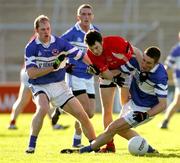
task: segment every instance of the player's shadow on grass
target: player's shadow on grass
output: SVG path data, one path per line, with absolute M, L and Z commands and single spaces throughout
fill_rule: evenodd
M 164 158 L 180 158 L 180 153 L 170 153 L 168 154 L 164 153 L 160 153 L 158 154 L 148 154 L 144 156 L 147 157 L 151 157 Z
M 27 134 L 0 134 L 0 137 L 11 137 L 12 139 L 18 137 L 27 137 L 29 135 Z

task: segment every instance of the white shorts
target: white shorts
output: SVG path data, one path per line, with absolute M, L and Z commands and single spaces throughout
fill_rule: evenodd
M 130 75 L 126 75 L 128 74 L 121 73 L 121 75 L 125 80 L 123 87 L 128 88 L 130 87 L 131 79 L 132 81 L 132 76 Z M 105 85 L 109 85 L 113 82 L 111 80 L 101 79 L 100 77 L 100 85 L 107 86 Z
M 124 119 L 130 126 L 135 127 L 145 123 L 152 119 L 153 118 L 150 118 L 140 123 L 139 123 L 133 119 L 133 112 L 136 111 L 146 112 L 147 111 L 152 108 L 147 107 L 143 107 L 135 105 L 133 101 L 131 100 L 129 100 L 123 107 L 121 111 L 121 117 L 125 118 Z
M 72 90 L 73 91 L 86 90 L 86 93 L 89 94 L 95 94 L 94 79 L 94 77 L 93 77 L 89 79 L 80 78 L 73 75 L 71 75 L 67 74 L 67 82 L 69 85 L 69 86 Z
M 21 83 L 22 83 L 26 86 L 24 87 L 29 87 L 30 85 L 29 81 L 28 83 L 29 78 L 27 72 L 26 70 L 25 72 L 25 68 L 22 68 L 20 73 L 20 77 Z
M 178 78 L 174 78 L 175 89 L 178 90 L 179 94 L 180 92 L 180 79 Z
M 38 93 L 43 92 L 46 94 L 53 107 L 61 107 L 71 98 L 75 96 L 73 95 L 71 90 L 70 90 L 65 81 L 61 81 L 61 82 L 47 84 L 41 85 L 30 85 L 30 87 L 32 91 L 34 98 L 36 98 Z

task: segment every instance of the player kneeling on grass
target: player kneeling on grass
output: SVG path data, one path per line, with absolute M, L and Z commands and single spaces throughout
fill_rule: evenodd
M 135 127 L 148 121 L 154 116 L 161 112 L 166 108 L 167 94 L 167 87 L 168 89 L 167 83 L 168 79 L 166 70 L 165 70 L 163 64 L 159 63 L 160 55 L 161 55 L 160 50 L 156 47 L 148 47 L 145 51 L 141 62 L 138 62 L 136 58 L 131 58 L 126 64 L 121 66 L 120 69 L 123 73 L 132 74 L 133 76 L 130 88 L 131 99 L 124 105 L 121 114 L 120 118 L 114 121 L 106 128 L 104 132 L 97 137 L 89 146 L 86 146 L 78 150 L 66 149 L 62 150 L 61 153 L 71 153 L 76 152 L 81 153 L 94 151 L 98 149 L 105 144 L 110 140 L 117 134 L 121 135 L 130 133 L 128 140 L 135 136 L 138 136 L 139 134 L 130 128 Z M 157 150 L 154 149 L 149 145 L 147 153 L 157 153 Z

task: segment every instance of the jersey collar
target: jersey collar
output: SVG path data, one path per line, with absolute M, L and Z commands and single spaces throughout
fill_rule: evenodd
M 45 44 L 40 41 L 38 37 L 37 36 L 35 40 L 36 44 L 40 44 L 44 47 L 46 48 L 50 46 L 49 45 L 55 42 L 55 38 L 52 34 L 51 36 L 50 43 L 49 44 Z
M 86 33 L 80 26 L 78 21 L 75 25 L 76 30 L 80 31 L 86 34 Z M 95 29 L 91 23 L 90 25 L 90 29 L 88 30 L 94 30 Z
M 151 69 L 150 72 L 153 73 L 158 69 L 159 65 L 158 63 L 157 65 L 153 66 L 155 67 Z

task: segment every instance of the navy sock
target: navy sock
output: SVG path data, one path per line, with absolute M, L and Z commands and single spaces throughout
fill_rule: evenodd
M 89 153 L 93 151 L 90 145 L 88 146 L 83 147 L 80 149 L 80 153 Z
M 100 148 L 96 149 L 96 150 L 94 150 L 94 152 L 98 152 L 100 150 Z M 93 140 L 89 140 L 89 142 L 91 144 L 91 143 Z M 92 151 L 93 151 L 93 150 Z
M 35 148 L 36 146 L 36 144 L 37 136 L 35 136 L 31 135 L 30 138 L 29 147 Z

